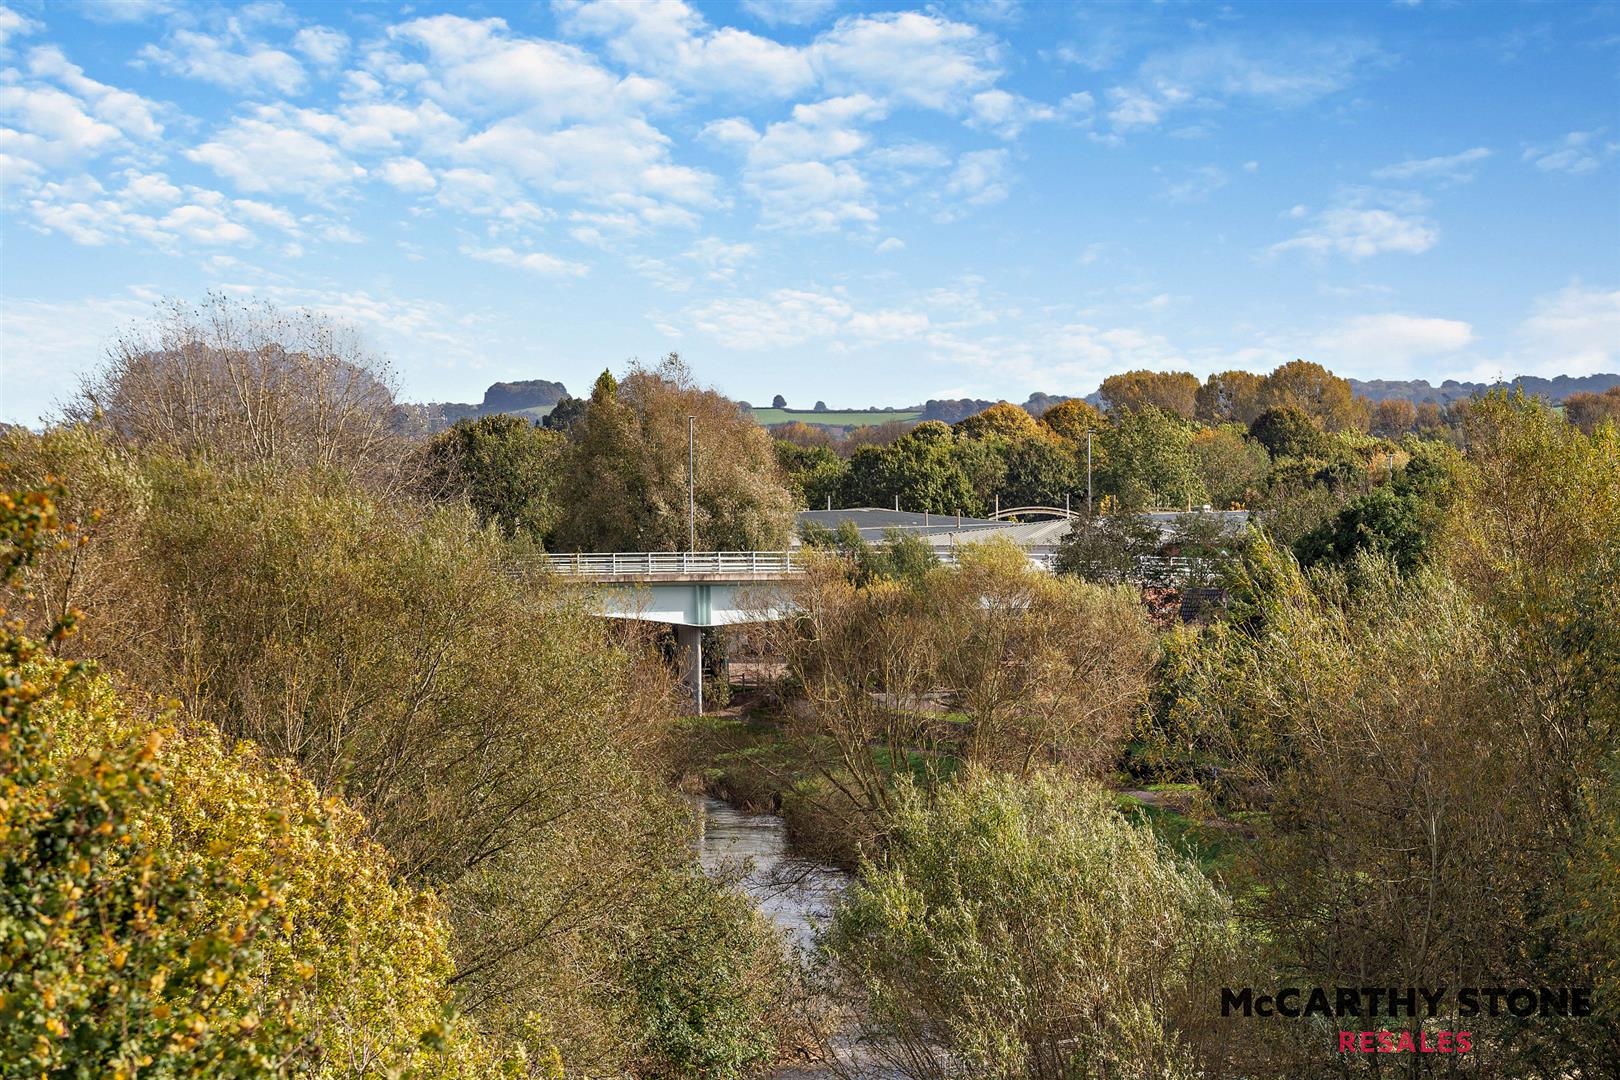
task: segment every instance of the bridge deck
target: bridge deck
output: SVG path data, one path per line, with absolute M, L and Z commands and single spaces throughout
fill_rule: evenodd
M 718 582 L 774 581 L 797 576 L 805 570 L 805 557 L 801 552 L 783 551 L 639 552 L 555 553 L 526 560 L 523 564 L 545 569 L 560 576 L 604 582 Z
M 609 584 L 704 582 L 719 583 L 771 582 L 791 579 L 804 573 L 811 554 L 801 549 L 775 551 L 639 552 L 553 553 L 520 559 L 515 568 L 544 570 L 559 576 Z M 1055 552 L 1047 550 L 1028 550 L 1029 563 L 1042 570 L 1051 570 Z M 938 547 L 933 552 L 943 566 L 955 566 L 959 560 L 955 547 Z M 1163 560 L 1174 565 L 1185 560 Z

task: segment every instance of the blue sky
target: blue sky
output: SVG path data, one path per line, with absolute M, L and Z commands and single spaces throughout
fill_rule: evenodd
M 679 349 L 703 380 L 738 398 L 858 406 L 966 395 L 1021 400 L 1030 392 L 1088 393 L 1106 373 L 1132 368 L 1260 371 L 1300 355 L 1361 378 L 1469 378 L 1620 370 L 1620 4 L 857 4 L 843 0 L 701 4 L 183 4 L 159 0 L 74 4 L 0 0 L 1 419 L 32 422 L 64 396 L 122 326 L 150 314 L 153 300 L 217 289 L 330 311 L 354 323 L 395 365 L 407 400 L 474 400 L 495 379 L 551 377 L 582 393 L 602 368 Z

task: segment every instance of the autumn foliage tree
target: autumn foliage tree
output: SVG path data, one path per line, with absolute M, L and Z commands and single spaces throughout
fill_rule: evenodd
M 1099 390 L 1110 411 L 1121 410 L 1137 411 L 1147 407 L 1157 408 L 1185 419 L 1192 419 L 1196 410 L 1196 396 L 1201 386 L 1196 376 L 1186 372 L 1161 372 L 1140 370 L 1110 376 L 1104 379 Z
M 432 896 L 395 885 L 390 859 L 368 838 L 362 817 L 247 746 L 230 748 L 180 715 L 130 703 L 91 665 L 59 660 L 8 625 L 0 649 L 0 922 L 0 1075 L 186 1076 L 349 1075 L 356 1060 L 424 1076 L 481 1076 L 521 1070 L 520 1058 L 502 1062 L 466 1023 L 448 1014 L 449 941 L 441 910 Z M 10 581 L 60 534 L 51 492 L 0 495 L 0 558 Z M 63 637 L 76 619 L 58 620 L 50 637 Z
M 125 442 L 188 455 L 208 455 L 224 463 L 282 464 L 344 471 L 390 489 L 403 482 L 399 469 L 406 447 L 395 434 L 394 377 L 388 365 L 366 348 L 352 328 L 321 314 L 238 299 L 215 293 L 195 308 L 176 300 L 164 301 L 154 322 L 127 332 L 112 345 L 106 364 L 82 381 L 80 395 L 66 407 L 68 420 L 104 426 Z
M 688 540 L 689 417 L 694 417 L 696 542 L 700 550 L 769 550 L 784 547 L 791 534 L 793 499 L 784 485 L 769 435 L 729 399 L 698 386 L 678 356 L 672 354 L 653 369 L 634 365 L 621 383 L 605 371 L 593 390 L 586 413 L 574 428 L 561 472 L 569 495 L 555 536 L 559 550 L 634 551 L 686 549 Z

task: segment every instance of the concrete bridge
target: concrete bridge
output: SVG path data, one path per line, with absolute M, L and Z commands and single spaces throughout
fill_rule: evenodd
M 696 712 L 702 714 L 702 637 L 703 629 L 782 617 L 779 610 L 769 605 L 769 585 L 793 579 L 804 572 L 807 557 L 800 550 L 762 551 L 556 553 L 527 560 L 521 565 L 602 587 L 592 590 L 598 616 L 631 619 L 669 624 L 675 628 L 681 678 L 692 691 Z
M 809 554 L 802 549 L 753 551 L 555 553 L 533 556 L 516 568 L 539 570 L 600 587 L 592 590 L 597 615 L 664 623 L 675 627 L 682 679 L 691 687 L 697 711 L 702 713 L 702 630 L 782 617 L 782 611 L 769 605 L 770 585 L 793 580 L 805 571 Z M 956 565 L 959 546 L 1001 537 L 1022 546 L 1033 567 L 1051 571 L 1059 542 L 1078 515 L 1065 507 L 1023 506 L 1006 509 L 990 520 L 870 509 L 800 512 L 799 522 L 832 526 L 851 520 L 867 542 L 879 542 L 895 532 L 924 539 L 944 566 Z M 1158 557 L 1139 560 L 1175 577 L 1188 571 L 1187 559 Z M 1247 523 L 1245 512 L 1215 513 L 1225 529 L 1235 533 Z M 1179 513 L 1155 513 L 1149 517 L 1167 536 Z M 1049 518 L 1012 523 L 1003 518 Z

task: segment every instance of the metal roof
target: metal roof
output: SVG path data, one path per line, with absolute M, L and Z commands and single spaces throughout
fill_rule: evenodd
M 853 522 L 866 542 L 881 542 L 891 530 L 924 537 L 935 547 L 949 547 L 1002 536 L 1030 548 L 1055 546 L 1070 529 L 1070 520 L 1050 519 L 1027 522 L 999 521 L 965 516 L 916 513 L 869 507 L 830 510 L 800 511 L 797 516 L 799 524 L 814 523 L 833 530 L 846 521 Z M 1219 517 L 1226 531 L 1235 534 L 1247 526 L 1249 511 L 1208 511 L 1209 516 Z M 1182 512 L 1152 512 L 1144 515 L 1168 537 Z

